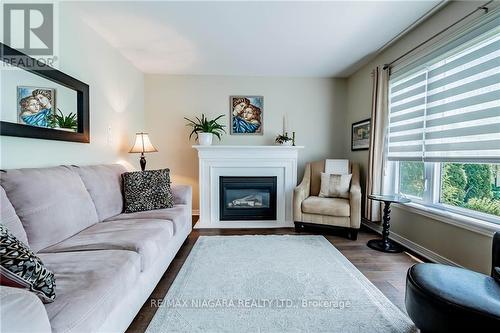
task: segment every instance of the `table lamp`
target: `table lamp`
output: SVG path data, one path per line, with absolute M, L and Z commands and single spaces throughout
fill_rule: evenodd
M 136 133 L 136 137 L 135 142 L 129 153 L 141 153 L 140 162 L 141 170 L 144 171 L 146 166 L 146 161 L 144 153 L 155 152 L 159 151 L 152 145 L 152 144 L 148 136 L 148 133 L 144 133 L 142 132 L 140 133 Z

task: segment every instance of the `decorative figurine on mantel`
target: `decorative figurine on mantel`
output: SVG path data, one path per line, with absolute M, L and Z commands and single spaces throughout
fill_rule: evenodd
M 278 134 L 275 139 L 275 143 L 279 145 L 288 146 L 292 146 L 293 142 L 293 139 L 287 135 L 289 134 L 287 133 L 283 133 L 285 134 Z

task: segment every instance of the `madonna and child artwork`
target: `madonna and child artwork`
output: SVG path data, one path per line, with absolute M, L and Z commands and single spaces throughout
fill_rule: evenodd
M 231 118 L 231 134 L 263 135 L 263 96 L 230 96 Z
M 24 86 L 17 86 L 17 93 L 18 117 L 18 123 L 31 126 L 51 128 L 51 120 L 56 110 L 55 103 L 55 89 L 49 88 L 28 87 Z

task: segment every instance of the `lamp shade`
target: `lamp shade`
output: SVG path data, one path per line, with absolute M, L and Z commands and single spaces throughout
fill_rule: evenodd
M 158 151 L 152 144 L 149 138 L 147 133 L 141 133 L 136 133 L 136 137 L 135 142 L 129 153 L 141 153 L 156 152 Z

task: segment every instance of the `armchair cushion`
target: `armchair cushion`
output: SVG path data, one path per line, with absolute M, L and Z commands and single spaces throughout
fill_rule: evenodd
M 349 198 L 349 192 L 352 174 L 333 174 L 321 173 L 321 186 L 320 190 L 319 197 L 340 198 Z
M 345 199 L 337 198 L 324 198 L 315 196 L 311 196 L 302 201 L 302 211 L 305 213 L 323 215 L 343 217 L 350 217 L 350 207 L 349 200 Z
M 325 165 L 324 172 L 330 174 L 348 174 L 350 169 L 349 160 L 345 159 L 326 159 L 325 161 Z

